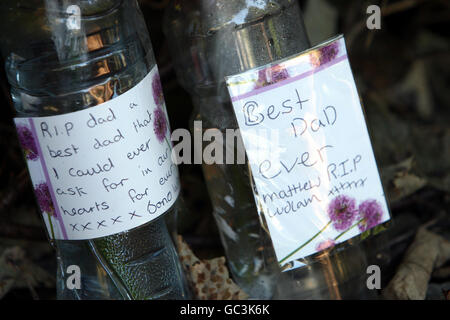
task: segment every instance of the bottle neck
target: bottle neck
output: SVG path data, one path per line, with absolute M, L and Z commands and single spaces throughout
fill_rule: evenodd
M 310 47 L 310 46 L 297 1 L 278 1 L 279 5 L 269 5 L 272 1 L 258 7 L 251 1 L 244 7 L 234 8 L 236 1 L 227 1 L 215 0 L 214 5 L 221 8 L 213 13 L 206 12 L 208 6 L 199 5 L 188 8 L 190 14 L 176 17 L 167 24 L 169 30 L 168 35 L 179 78 L 183 86 L 194 95 L 203 96 L 209 96 L 214 95 L 226 101 L 228 94 L 224 83 L 225 77 L 267 64 L 300 52 Z M 217 16 L 222 13 L 225 17 Z
M 18 15 L 29 18 L 31 26 L 36 29 L 36 35 L 32 42 L 27 40 L 31 37 L 29 28 L 18 23 L 17 38 L 2 34 L 7 39 L 6 72 L 10 84 L 14 104 L 19 116 L 47 116 L 77 111 L 106 102 L 128 91 L 143 79 L 155 64 L 152 48 L 145 22 L 135 1 L 112 0 L 92 1 L 72 1 L 63 4 L 54 0 L 46 0 L 31 8 L 19 6 Z M 13 14 L 5 15 L 11 25 L 20 20 Z M 19 0 L 20 4 L 26 5 L 25 1 Z M 71 14 L 66 13 L 71 10 Z

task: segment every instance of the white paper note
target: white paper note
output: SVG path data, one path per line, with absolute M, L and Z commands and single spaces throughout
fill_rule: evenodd
M 254 197 L 266 220 L 279 263 L 283 266 L 290 262 L 309 256 L 343 242 L 389 220 L 390 216 L 358 95 L 346 51 L 344 38 L 340 37 L 301 54 L 271 65 L 249 71 L 227 78 L 227 83 L 251 167 L 257 193 Z
M 172 162 L 171 153 L 170 130 L 156 66 L 140 83 L 125 93 L 109 101 L 88 109 L 72 113 L 48 117 L 28 118 L 16 118 L 15 121 L 21 143 L 25 153 L 37 200 L 43 214 L 50 236 L 56 239 L 76 240 L 97 238 L 121 232 L 137 227 L 158 217 L 169 209 L 177 199 L 180 187 L 177 166 Z

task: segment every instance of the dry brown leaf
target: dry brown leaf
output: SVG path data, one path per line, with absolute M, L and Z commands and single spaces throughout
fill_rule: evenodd
M 414 159 L 411 157 L 395 165 L 387 167 L 383 169 L 383 180 L 385 184 L 389 186 L 388 192 L 390 196 L 390 200 L 394 202 L 406 197 L 412 194 L 422 188 L 427 184 L 427 180 L 416 175 L 410 172 L 413 170 L 414 163 Z
M 183 240 L 182 236 L 177 236 L 178 248 L 181 262 L 187 273 L 187 276 L 196 299 L 205 300 L 241 300 L 248 299 L 248 295 L 237 286 L 230 277 L 226 264 L 226 261 L 224 257 L 215 258 L 210 260 L 201 260 L 197 258 L 191 250 L 187 243 Z
M 394 189 L 393 191 L 394 199 L 398 199 L 406 197 L 412 194 L 422 188 L 427 184 L 426 180 L 417 176 L 413 174 L 407 173 L 403 173 L 395 177 L 393 181 Z
M 434 233 L 429 231 L 424 228 L 420 228 L 416 236 L 414 241 L 408 249 L 403 260 L 398 269 L 395 275 L 383 292 L 384 297 L 388 299 L 403 300 L 421 300 L 425 299 L 429 280 L 434 269 L 443 265 L 446 261 L 450 259 L 450 241 Z

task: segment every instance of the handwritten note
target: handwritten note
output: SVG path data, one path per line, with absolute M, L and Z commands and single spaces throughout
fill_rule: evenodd
M 256 192 L 255 197 L 258 207 L 265 218 L 280 265 L 287 268 L 301 265 L 298 260 L 332 247 L 387 221 L 390 217 L 359 98 L 347 56 L 344 39 L 339 37 L 303 53 L 280 62 L 227 78 L 227 83 L 252 171 Z
M 52 238 L 76 240 L 97 238 L 125 231 L 137 227 L 158 217 L 167 211 L 177 199 L 180 187 L 177 166 L 172 162 L 171 153 L 170 131 L 164 101 L 156 66 L 140 83 L 125 93 L 107 102 L 85 110 L 57 116 L 33 118 L 19 118 L 15 119 L 20 141 L 24 150 L 35 190 L 37 200 Z

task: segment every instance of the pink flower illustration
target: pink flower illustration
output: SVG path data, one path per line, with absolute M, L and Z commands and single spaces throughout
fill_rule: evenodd
M 22 125 L 18 125 L 17 128 L 18 135 L 19 141 L 23 149 L 26 159 L 31 160 L 35 160 L 39 157 L 35 140 L 31 131 L 28 127 Z
M 48 186 L 46 183 L 42 183 L 36 186 L 34 191 L 41 211 L 53 216 L 57 216 L 56 215 L 53 203 Z
M 319 49 L 313 51 L 310 55 L 310 60 L 311 64 L 315 67 L 318 67 L 331 61 L 336 58 L 339 52 L 339 42 L 335 41 L 326 46 Z
M 155 103 L 157 106 L 161 106 L 164 102 L 163 90 L 161 84 L 160 78 L 158 73 L 156 73 L 153 78 L 152 83 L 153 96 Z
M 162 143 L 166 137 L 166 135 L 168 128 L 166 116 L 164 111 L 161 107 L 157 107 L 155 111 L 154 112 L 154 131 L 159 142 Z
M 316 247 L 316 251 L 318 252 L 332 247 L 335 246 L 336 243 L 335 242 L 333 239 L 329 239 L 319 243 Z
M 383 215 L 383 210 L 380 204 L 375 200 L 370 199 L 363 202 L 359 205 L 359 215 L 358 220 L 361 220 L 358 224 L 359 229 L 363 232 L 372 228 L 376 226 L 381 222 Z
M 333 199 L 330 203 L 328 209 L 328 214 L 332 223 L 334 228 L 338 231 L 343 231 L 351 227 L 353 221 L 354 221 L 357 214 L 356 205 L 356 201 L 352 198 L 344 195 L 340 195 Z

